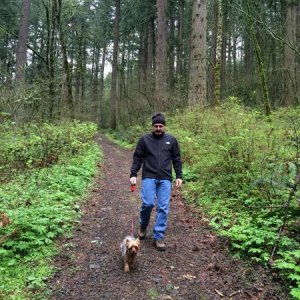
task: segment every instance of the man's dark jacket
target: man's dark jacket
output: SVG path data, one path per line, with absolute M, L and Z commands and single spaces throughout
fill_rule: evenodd
M 153 133 L 145 135 L 141 137 L 136 147 L 135 151 L 133 155 L 133 160 L 130 177 L 136 177 L 139 170 L 143 163 L 142 178 L 166 179 L 172 181 L 172 162 L 176 174 L 176 178 L 182 178 L 182 164 L 180 156 L 180 151 L 178 143 L 175 137 L 169 134 L 165 133 L 161 135 L 157 135 Z

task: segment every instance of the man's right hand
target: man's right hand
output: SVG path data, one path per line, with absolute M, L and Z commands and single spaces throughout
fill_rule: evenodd
M 130 181 L 132 185 L 136 185 L 137 177 L 132 177 L 131 176 Z

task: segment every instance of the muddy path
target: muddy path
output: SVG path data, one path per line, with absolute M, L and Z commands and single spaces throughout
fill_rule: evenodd
M 186 207 L 178 191 L 173 191 L 169 219 L 168 228 L 165 239 L 168 249 L 164 252 L 158 252 L 152 245 L 152 240 L 149 234 L 142 244 L 136 267 L 130 274 L 123 274 L 119 245 L 123 238 L 132 232 L 132 219 L 134 224 L 134 234 L 137 234 L 140 199 L 138 192 L 131 193 L 129 189 L 129 173 L 132 156 L 132 151 L 121 149 L 101 135 L 99 142 L 103 149 L 104 155 L 104 162 L 86 203 L 82 206 L 83 214 L 81 220 L 75 229 L 73 237 L 59 240 L 61 253 L 55 260 L 57 271 L 49 283 L 52 293 L 51 299 L 138 299 L 176 299 L 181 300 L 248 299 L 289 299 L 288 294 L 283 292 L 279 288 L 279 284 L 274 276 L 260 267 L 247 265 L 232 258 L 229 253 L 226 241 L 214 235 L 205 221 L 195 215 L 192 210 Z M 153 224 L 154 211 L 150 225 Z

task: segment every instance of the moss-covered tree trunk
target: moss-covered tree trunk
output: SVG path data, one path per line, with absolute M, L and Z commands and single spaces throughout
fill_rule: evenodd
M 271 114 L 271 108 L 268 89 L 267 85 L 265 68 L 261 50 L 256 34 L 255 26 L 250 6 L 247 0 L 245 0 L 246 9 L 248 18 L 249 28 L 250 33 L 255 50 L 256 57 L 258 65 L 259 75 L 260 80 L 263 94 L 264 107 L 265 113 L 268 116 L 272 115 Z

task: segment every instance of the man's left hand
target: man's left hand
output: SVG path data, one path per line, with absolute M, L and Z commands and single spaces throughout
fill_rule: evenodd
M 182 184 L 182 179 L 178 178 L 176 180 L 176 188 L 179 188 Z

